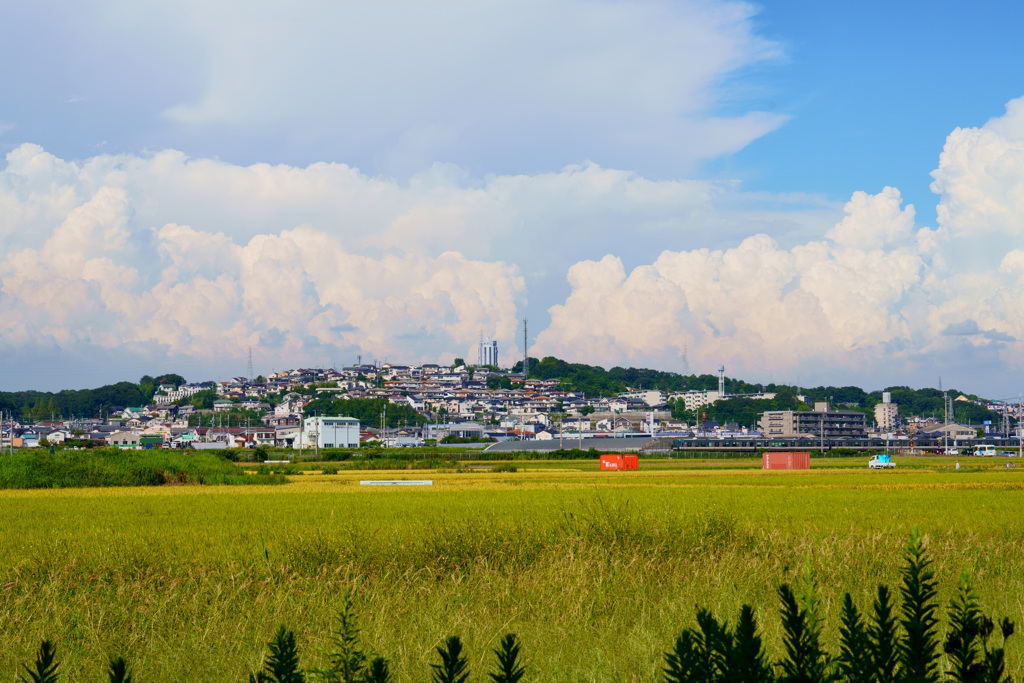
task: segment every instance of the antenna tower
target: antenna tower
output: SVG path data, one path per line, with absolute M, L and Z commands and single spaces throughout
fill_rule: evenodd
M 523 360 L 523 373 L 524 383 L 528 375 L 529 364 L 528 353 L 528 342 L 527 321 L 524 317 L 523 322 L 524 357 Z
M 253 355 L 252 348 L 250 345 L 248 356 L 247 376 L 249 380 L 252 380 L 254 376 L 253 371 Z
M 684 344 L 684 347 L 682 355 L 682 375 L 689 375 L 690 373 L 688 361 L 688 344 Z

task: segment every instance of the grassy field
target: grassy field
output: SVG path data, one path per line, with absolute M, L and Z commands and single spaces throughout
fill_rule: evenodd
M 42 449 L 23 450 L 0 456 L 0 489 L 79 488 L 90 487 L 154 486 L 196 484 L 242 485 L 284 483 L 283 477 L 260 471 L 246 473 L 215 451 L 189 451 L 154 449 L 140 450 L 101 448 L 85 450 L 59 449 L 54 452 Z
M 0 650 L 0 675 L 10 676 L 44 637 L 57 639 L 70 680 L 97 680 L 109 655 L 122 653 L 133 662 L 140 680 L 242 680 L 261 663 L 265 643 L 281 621 L 296 629 L 306 666 L 320 661 L 343 590 L 353 586 L 367 645 L 390 658 L 401 682 L 424 681 L 434 645 L 454 632 L 465 640 L 475 669 L 473 681 L 484 681 L 482 662 L 503 632 L 518 632 L 535 680 L 654 680 L 664 651 L 700 604 L 733 621 L 742 602 L 753 604 L 774 654 L 779 653 L 776 588 L 808 561 L 820 582 L 829 638 L 835 638 L 839 599 L 848 590 L 865 607 L 879 582 L 896 585 L 903 543 L 913 525 L 927 535 L 945 605 L 963 569 L 973 570 L 985 609 L 1024 622 L 1024 471 L 1005 470 L 1003 461 L 962 460 L 959 473 L 951 460 L 902 459 L 896 472 L 868 472 L 865 459 L 815 460 L 811 472 L 761 472 L 756 461 L 645 461 L 639 473 L 600 473 L 595 462 L 516 462 L 517 472 L 491 472 L 462 463 L 442 470 L 319 474 L 314 465 L 282 486 L 193 486 L 0 492 L 0 626 L 6 647 Z M 365 487 L 359 479 L 432 478 L 433 487 Z M 1019 678 L 1024 648 L 1011 640 L 1010 663 Z

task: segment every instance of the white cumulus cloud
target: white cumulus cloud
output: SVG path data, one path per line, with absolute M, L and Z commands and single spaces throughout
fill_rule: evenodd
M 1006 388 L 1005 369 L 1024 367 L 1024 173 L 1024 98 L 1008 103 L 1006 114 L 977 129 L 957 129 L 949 135 L 931 186 L 939 196 L 937 228 L 917 227 L 913 206 L 903 206 L 899 190 L 888 187 L 873 195 L 858 190 L 844 208 L 845 216 L 821 237 L 783 247 L 765 233 L 747 238 L 732 248 L 667 250 L 649 264 L 627 269 L 616 255 L 579 262 L 568 269 L 571 292 L 564 303 L 551 307 L 552 325 L 539 336 L 533 352 L 576 359 L 595 358 L 607 363 L 645 362 L 666 367 L 678 367 L 685 352 L 698 368 L 707 369 L 723 362 L 739 374 L 765 378 L 830 377 L 838 381 L 906 382 L 908 373 L 929 378 L 960 372 L 964 382 Z
M 623 359 L 669 357 L 675 366 L 684 352 L 704 364 L 735 358 L 739 368 L 761 373 L 768 364 L 780 369 L 793 368 L 811 356 L 837 363 L 851 351 L 887 344 L 908 334 L 908 322 L 899 309 L 907 291 L 920 284 L 924 263 L 911 238 L 912 208 L 900 209 L 899 193 L 888 188 L 877 196 L 858 195 L 846 206 L 847 217 L 831 231 L 832 239 L 783 249 L 767 235 L 755 235 L 731 249 L 664 252 L 650 265 L 637 267 L 627 274 L 617 257 L 575 264 L 568 273 L 573 292 L 565 303 L 551 308 L 552 325 L 537 338 L 537 348 L 558 356 L 588 355 L 613 363 Z M 887 251 L 873 249 L 880 233 L 905 245 Z M 868 242 L 863 246 L 854 245 L 849 233 L 859 229 L 867 232 Z
M 40 246 L 12 250 L 0 263 L 0 317 L 4 344 L 9 350 L 46 344 L 131 350 L 135 346 L 158 346 L 171 356 L 210 360 L 235 357 L 252 345 L 278 355 L 281 365 L 316 358 L 323 349 L 377 357 L 434 360 L 486 328 L 506 340 L 513 336 L 524 285 L 516 267 L 499 261 L 477 261 L 450 250 L 435 257 L 412 253 L 386 253 L 376 257 L 352 253 L 338 237 L 310 227 L 298 226 L 237 241 L 224 233 L 171 223 L 151 227 L 135 224 L 129 194 L 122 187 L 104 186 L 69 212 Z
M 735 374 L 792 381 L 797 377 L 859 383 L 932 382 L 951 358 L 964 374 L 963 386 L 988 372 L 992 387 L 1006 382 L 1005 368 L 1020 368 L 1024 341 L 1024 235 L 1020 222 L 1024 176 L 1022 100 L 982 127 L 951 132 L 934 175 L 939 211 L 935 227 L 920 226 L 896 188 L 855 192 L 841 209 L 807 197 L 748 195 L 726 184 L 695 180 L 652 180 L 641 174 L 587 163 L 547 173 L 477 177 L 454 165 L 436 165 L 404 182 L 368 175 L 346 164 L 240 166 L 167 150 L 148 155 L 101 155 L 78 161 L 63 160 L 30 143 L 12 150 L 0 175 L 0 339 L 8 352 L 125 354 L 142 353 L 208 363 L 255 347 L 289 365 L 364 356 L 421 360 L 463 355 L 481 333 L 498 338 L 504 359 L 519 355 L 517 321 L 531 311 L 531 330 L 539 330 L 531 352 L 581 361 L 677 368 L 685 350 L 695 370 L 725 364 Z

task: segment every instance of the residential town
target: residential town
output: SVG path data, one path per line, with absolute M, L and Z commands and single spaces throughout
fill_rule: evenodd
M 653 438 L 769 439 L 798 437 L 911 439 L 914 435 L 969 441 L 986 432 L 996 433 L 1015 422 L 1021 406 L 1002 402 L 985 402 L 984 409 L 1004 418 L 981 425 L 957 424 L 955 403 L 972 403 L 964 394 L 948 400 L 948 412 L 942 416 L 902 415 L 887 391 L 871 414 L 821 402 L 806 403 L 802 394 L 796 410 L 763 410 L 754 425 L 708 419 L 707 412 L 724 401 L 744 399 L 761 404 L 777 398 L 774 392 L 726 394 L 724 368 L 720 368 L 718 389 L 677 392 L 635 388 L 612 396 L 591 396 L 568 388 L 561 379 L 536 379 L 488 366 L 373 363 L 333 369 L 293 369 L 251 379 L 240 376 L 226 381 L 197 384 L 163 383 L 156 386 L 147 405 L 113 406 L 102 416 L 53 416 L 49 419 L 25 420 L 12 415 L 3 420 L 1 446 L 8 448 L 29 448 L 62 444 L 104 445 L 124 449 L 163 447 L 172 448 L 354 448 L 368 443 L 388 448 L 454 443 L 539 442 L 630 436 Z M 331 401 L 342 400 L 381 407 L 368 419 L 330 413 Z M 195 398 L 210 397 L 204 408 Z

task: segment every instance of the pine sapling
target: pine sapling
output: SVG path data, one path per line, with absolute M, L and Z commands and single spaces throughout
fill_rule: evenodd
M 902 597 L 901 622 L 905 635 L 900 648 L 901 680 L 907 683 L 937 683 L 939 679 L 938 666 L 938 652 L 936 584 L 931 566 L 921 535 L 915 526 L 908 540 L 905 552 L 905 564 L 900 591 Z
M 868 629 L 871 662 L 876 683 L 895 683 L 899 678 L 899 655 L 901 647 L 897 621 L 893 609 L 891 594 L 887 586 L 879 585 L 873 607 L 873 623 Z
M 494 651 L 497 667 L 495 671 L 488 675 L 493 683 L 519 683 L 525 673 L 525 668 L 519 659 L 521 646 L 514 634 L 510 633 L 503 637 Z
M 108 668 L 108 679 L 109 683 L 132 683 L 133 679 L 133 675 L 128 666 L 126 661 L 123 657 L 119 656 L 111 659 Z
M 964 572 L 956 596 L 951 600 L 947 614 L 949 629 L 942 647 L 950 662 L 949 680 L 959 683 L 967 683 L 980 680 L 982 670 L 980 641 L 982 637 L 983 618 L 973 588 L 970 575 Z M 987 631 L 991 633 L 991 621 Z
M 282 624 L 268 645 L 270 652 L 262 671 L 249 676 L 250 683 L 304 683 L 304 677 L 299 667 L 299 656 L 294 633 L 288 629 Z
M 456 636 L 451 636 L 445 642 L 443 646 L 439 646 L 435 649 L 441 660 L 440 664 L 431 664 L 433 683 L 465 683 L 469 676 L 468 659 L 462 655 L 463 646 L 460 639 Z
M 665 683 L 690 683 L 702 680 L 703 672 L 695 646 L 693 634 L 689 629 L 684 629 L 677 638 L 673 648 L 664 654 L 665 664 L 663 671 Z
M 341 608 L 338 615 L 337 626 L 332 635 L 332 651 L 327 654 L 329 664 L 327 668 L 314 670 L 313 675 L 327 683 L 358 683 L 364 679 L 367 657 L 360 644 L 360 631 L 353 604 L 351 590 L 346 590 L 343 596 Z
M 387 660 L 383 657 L 376 657 L 371 662 L 366 671 L 364 679 L 367 683 L 391 683 L 392 678 Z
M 733 639 L 726 623 L 721 623 L 706 609 L 699 609 L 697 613 L 697 623 L 698 629 L 695 634 L 698 652 L 707 681 L 717 681 L 726 675 L 729 660 L 731 655 Z
M 26 683 L 55 683 L 58 679 L 57 671 L 59 664 L 55 661 L 56 655 L 56 648 L 54 644 L 44 638 L 37 653 L 33 669 L 27 665 L 23 665 L 28 677 L 21 676 L 20 680 Z
M 821 649 L 818 619 L 808 611 L 806 605 L 815 605 L 814 601 L 802 600 L 803 605 L 799 604 L 796 596 L 788 584 L 783 584 L 779 589 L 785 651 L 785 658 L 779 663 L 783 673 L 778 679 L 784 683 L 819 683 L 830 679 L 827 675 L 828 663 L 826 653 Z
M 871 657 L 870 639 L 861 615 L 854 603 L 851 595 L 847 592 L 844 596 L 840 624 L 840 651 L 837 660 L 837 671 L 845 683 L 871 683 L 875 680 Z
M 990 650 L 987 642 L 988 634 L 985 635 L 984 645 L 983 672 L 981 679 L 986 683 L 1012 683 L 1012 679 L 1005 672 L 1005 641 L 1015 632 L 1015 626 L 1013 622 L 1004 617 L 1000 624 L 1002 636 L 1002 646 Z M 987 620 L 986 626 L 991 625 L 991 620 Z
M 762 639 L 758 634 L 752 608 L 743 604 L 734 634 L 732 647 L 729 659 L 727 675 L 722 679 L 724 683 L 770 683 L 775 681 L 775 676 L 768 662 Z

